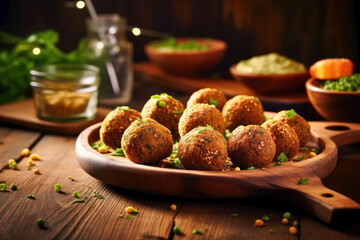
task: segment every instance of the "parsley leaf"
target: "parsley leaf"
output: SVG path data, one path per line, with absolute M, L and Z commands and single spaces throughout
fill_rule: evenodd
M 251 166 L 246 169 L 248 170 L 252 170 L 257 169 L 253 166 Z
M 273 165 L 276 166 L 280 166 L 282 164 L 279 162 L 277 162 Z
M 84 198 L 80 198 L 73 201 L 72 203 L 81 203 L 86 202 L 84 201 L 88 198 L 86 197 L 82 197 Z
M 120 106 L 122 107 L 118 106 L 116 109 L 120 111 L 123 110 L 125 111 L 130 109 L 130 107 L 126 106 Z
M 91 144 L 91 147 L 94 149 L 96 149 L 102 146 L 104 146 L 104 143 L 100 140 L 98 141 L 97 141 Z
M 281 163 L 288 162 L 288 159 L 284 152 L 281 152 L 278 157 L 278 161 Z
M 36 197 L 34 195 L 30 194 L 26 197 L 30 199 L 36 200 Z
M 295 110 L 293 109 L 290 110 L 285 113 L 285 115 L 289 118 L 293 118 L 296 114 Z
M 293 160 L 294 162 L 298 162 L 304 159 L 304 157 L 306 156 L 302 155 Z
M 125 154 L 122 148 L 116 148 L 115 152 L 111 153 L 112 156 L 125 156 Z
M 209 104 L 212 105 L 214 105 L 216 108 L 218 105 L 218 101 L 214 99 L 209 98 L 211 99 L 209 99 Z
M 307 178 L 300 178 L 297 183 L 297 185 L 304 185 L 308 184 L 309 179 Z
M 180 110 L 176 111 L 171 112 L 174 114 L 183 114 L 184 110 Z
M 231 131 L 229 129 L 225 129 L 225 136 L 224 136 L 226 141 L 228 141 L 229 138 L 231 134 Z

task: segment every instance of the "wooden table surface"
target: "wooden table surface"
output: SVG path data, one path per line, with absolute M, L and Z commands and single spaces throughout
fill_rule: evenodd
M 352 224 L 343 229 L 326 225 L 296 206 L 279 198 L 269 196 L 253 198 L 231 199 L 193 199 L 151 195 L 118 188 L 107 185 L 95 179 L 83 171 L 78 164 L 75 153 L 76 136 L 57 135 L 1 124 L 0 129 L 0 183 L 6 183 L 8 191 L 0 192 L 0 239 L 329 239 L 360 239 L 360 220 L 351 218 Z M 358 177 L 360 170 L 360 144 L 354 144 L 340 147 L 338 163 L 334 172 L 323 181 L 324 185 L 349 197 L 360 203 L 360 182 Z M 23 148 L 30 148 L 32 153 L 38 154 L 40 158 L 31 169 L 27 170 L 29 157 L 20 157 Z M 134 94 L 134 101 L 130 105 L 138 109 L 144 99 L 150 96 L 136 88 Z M 134 218 L 127 218 L 124 212 L 127 206 L 132 206 L 139 211 Z M 263 227 L 255 227 L 253 222 L 267 214 L 270 219 Z M 71 194 L 77 190 L 82 196 L 88 198 L 82 203 L 72 203 L 75 199 Z M 299 222 L 298 235 L 291 235 L 288 230 L 294 220 Z M 289 211 L 292 215 L 288 225 L 281 224 L 282 214 Z M 11 157 L 18 162 L 18 170 L 7 168 L 8 162 Z M 38 218 L 44 218 L 46 227 L 40 230 L 35 223 Z M 182 235 L 174 235 L 172 230 L 174 226 L 180 226 Z M 54 184 L 60 184 L 64 191 L 60 194 L 54 190 Z M 194 229 L 200 230 L 203 235 L 192 235 Z M 93 197 L 94 191 L 102 195 L 103 199 Z M 9 190 L 12 184 L 17 185 L 18 191 Z M 172 203 L 178 207 L 174 212 L 170 208 Z M 29 194 L 35 195 L 36 200 L 27 198 Z M 33 174 L 33 169 L 39 169 L 40 174 Z M 70 175 L 74 180 L 69 180 Z M 238 216 L 232 216 L 235 212 Z

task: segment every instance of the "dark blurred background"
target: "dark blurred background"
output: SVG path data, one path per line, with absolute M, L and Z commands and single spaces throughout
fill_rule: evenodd
M 360 2 L 356 0 L 256 0 L 252 1 L 244 0 L 118 0 L 93 0 L 93 4 L 99 13 L 117 13 L 126 18 L 129 25 L 140 27 L 170 34 L 177 37 L 187 36 L 196 37 L 209 37 L 225 40 L 228 44 L 228 53 L 219 66 L 225 69 L 242 59 L 271 52 L 277 52 L 302 62 L 308 67 L 316 61 L 325 58 L 343 57 L 352 59 L 355 64 L 355 71 L 359 71 L 360 63 L 359 37 L 360 27 Z M 52 29 L 60 33 L 60 41 L 58 45 L 63 51 L 69 51 L 75 48 L 79 40 L 87 35 L 85 19 L 90 17 L 86 8 L 80 10 L 75 7 L 76 0 L 0 0 L 0 30 L 9 32 L 24 37 L 36 31 Z M 142 45 L 157 38 L 142 35 L 136 38 L 128 31 L 128 38 L 134 45 L 134 61 L 141 61 L 147 60 Z

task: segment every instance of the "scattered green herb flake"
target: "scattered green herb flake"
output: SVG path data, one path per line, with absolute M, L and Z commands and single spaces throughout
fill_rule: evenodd
M 262 218 L 263 221 L 269 221 L 270 219 L 268 215 L 264 215 Z
M 80 193 L 78 191 L 74 191 L 72 195 L 73 196 L 76 198 L 80 198 Z
M 178 146 L 179 142 L 177 141 L 175 141 L 173 145 L 173 147 L 172 154 L 170 156 L 171 158 L 176 159 L 178 155 Z
M 293 109 L 290 110 L 285 113 L 285 115 L 289 118 L 293 118 L 296 114 L 295 110 Z
M 54 190 L 57 192 L 61 192 L 62 190 L 62 186 L 59 184 L 55 184 L 54 186 Z
M 173 233 L 177 235 L 181 235 L 181 230 L 179 226 L 174 226 L 173 229 Z
M 160 100 L 158 102 L 157 100 L 157 105 L 162 108 L 166 107 L 166 102 L 161 100 Z
M 202 235 L 203 234 L 200 230 L 196 229 L 195 228 L 192 232 L 193 235 Z
M 122 148 L 116 148 L 116 150 L 112 153 L 110 154 L 113 156 L 125 156 L 125 154 Z
M 269 118 L 265 115 L 264 116 L 264 121 L 266 122 Z
M 85 201 L 86 199 L 87 201 L 87 197 L 82 197 L 84 198 L 80 198 L 73 201 L 72 203 L 84 203 Z
M 360 92 L 360 74 L 358 73 L 348 76 L 341 77 L 340 79 L 336 80 L 326 80 L 322 86 L 324 89 L 338 91 L 349 91 Z
M 259 100 L 257 98 L 257 97 L 254 96 L 253 99 L 255 101 Z
M 36 224 L 38 227 L 43 229 L 44 227 L 45 229 L 45 220 L 41 218 L 39 218 L 38 220 L 37 218 Z
M 174 98 L 166 93 L 161 93 L 160 95 L 158 94 L 152 95 L 151 98 L 154 99 L 159 99 L 161 97 L 166 97 L 172 99 Z
M 233 213 L 229 215 L 232 217 L 238 217 L 239 216 L 238 213 Z
M 294 162 L 298 162 L 304 159 L 305 157 L 306 156 L 302 155 L 293 160 Z
M 104 197 L 100 194 L 98 194 L 97 197 L 99 199 L 103 199 Z
M 120 218 L 124 218 L 124 214 L 120 214 L 119 217 Z
M 273 165 L 276 166 L 280 166 L 282 164 L 279 162 L 277 162 Z
M 317 155 L 319 152 L 320 151 L 316 148 L 311 148 L 310 150 L 311 152 L 315 152 Z
M 274 233 L 274 231 L 271 227 L 271 229 L 269 229 L 269 233 Z
M 14 184 L 10 186 L 10 188 L 12 191 L 16 191 L 18 189 L 16 185 L 15 186 Z
M 0 191 L 6 191 L 7 185 L 5 183 L 1 183 L 0 186 Z
M 181 161 L 177 158 L 172 161 L 171 162 L 172 167 L 177 168 L 177 169 L 181 167 Z
M 131 214 L 129 214 L 125 217 L 128 219 L 133 219 L 137 217 Z
M 214 130 L 213 126 L 209 125 L 205 125 L 207 126 L 199 126 L 197 130 L 198 133 L 202 133 L 203 132 L 207 129 L 212 130 Z
M 246 169 L 248 170 L 253 170 L 257 168 L 253 166 L 252 166 L 251 166 Z
M 288 162 L 288 159 L 284 152 L 281 152 L 278 157 L 278 161 L 281 163 Z
M 100 140 L 98 141 L 97 141 L 91 144 L 91 147 L 94 149 L 96 149 L 102 146 L 104 146 L 103 142 Z
M 151 98 L 154 99 L 159 99 L 160 97 L 160 95 L 158 94 L 154 94 L 156 95 L 152 95 Z
M 224 136 L 226 141 L 228 141 L 229 138 L 231 134 L 231 131 L 229 129 L 225 129 L 225 136 Z
M 209 98 L 211 99 L 209 99 L 209 104 L 212 105 L 214 105 L 216 108 L 218 105 L 218 101 L 214 99 Z
M 300 178 L 297 183 L 297 185 L 304 185 L 308 184 L 309 179 L 307 178 Z
M 130 109 L 130 107 L 128 106 L 118 106 L 116 109 L 120 111 L 126 111 Z
M 285 218 L 290 219 L 291 217 L 291 213 L 290 212 L 286 212 L 283 214 L 283 218 Z
M 34 195 L 30 194 L 26 196 L 27 198 L 31 199 L 36 200 L 36 197 Z
M 90 190 L 92 187 L 88 185 L 82 184 L 83 187 L 88 187 Z
M 299 151 L 307 151 L 309 149 L 306 147 L 301 147 L 300 146 Z
M 255 130 L 261 135 L 263 135 L 265 133 L 259 129 Z
M 14 170 L 18 169 L 17 168 L 17 163 L 12 163 L 10 167 Z
M 176 111 L 171 112 L 174 114 L 183 114 L 184 110 L 178 110 Z

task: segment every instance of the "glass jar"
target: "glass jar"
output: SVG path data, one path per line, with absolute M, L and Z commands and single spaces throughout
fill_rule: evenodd
M 30 83 L 33 89 L 34 95 L 35 105 L 37 112 L 37 116 L 41 119 L 50 121 L 63 122 L 82 120 L 89 120 L 95 117 L 97 109 L 99 78 L 99 70 L 96 66 L 81 64 L 54 64 L 35 68 L 30 71 L 31 79 Z
M 117 14 L 104 14 L 97 17 L 99 18 L 95 21 L 88 19 L 87 24 L 88 35 L 86 45 L 84 50 L 91 64 L 98 66 L 100 70 L 100 76 L 101 80 L 99 90 L 99 105 L 112 106 L 123 105 L 129 103 L 132 97 L 133 81 L 132 61 L 133 57 L 133 48 L 131 43 L 126 40 L 126 20 Z

